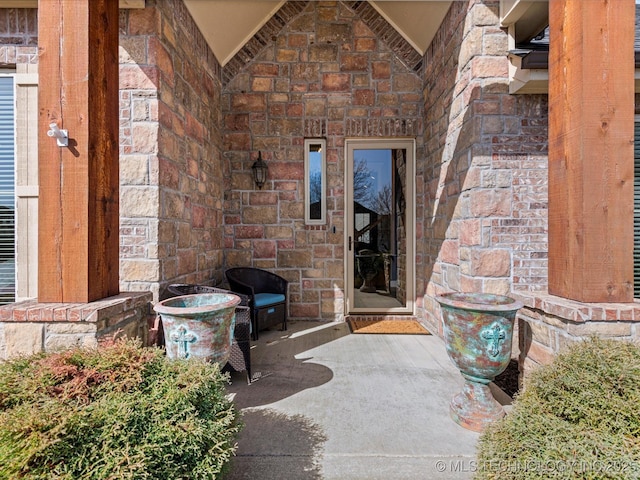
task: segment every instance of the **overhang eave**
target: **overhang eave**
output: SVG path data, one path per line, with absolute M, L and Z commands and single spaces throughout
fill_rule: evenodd
M 540 51 L 521 49 L 514 49 L 509 52 L 508 56 L 510 61 L 509 92 L 513 94 L 547 94 L 549 82 L 548 65 L 549 51 Z M 640 94 L 640 51 L 635 51 L 635 92 Z

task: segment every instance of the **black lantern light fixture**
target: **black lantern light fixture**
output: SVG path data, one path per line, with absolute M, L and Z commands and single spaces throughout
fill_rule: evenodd
M 259 151 L 257 160 L 253 163 L 252 168 L 254 181 L 257 186 L 260 190 L 265 183 L 267 179 L 267 174 L 268 168 L 267 164 L 263 161 L 261 156 L 261 152 Z

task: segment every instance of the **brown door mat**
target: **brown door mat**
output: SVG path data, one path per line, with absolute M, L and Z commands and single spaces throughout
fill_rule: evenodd
M 348 319 L 348 323 L 352 333 L 367 334 L 415 334 L 428 335 L 431 333 L 423 327 L 421 323 L 415 320 L 372 320 Z

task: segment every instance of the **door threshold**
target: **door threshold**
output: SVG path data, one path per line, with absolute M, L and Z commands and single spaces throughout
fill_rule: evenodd
M 355 314 L 349 314 L 345 315 L 345 321 L 352 320 L 383 320 L 404 321 L 417 320 L 419 321 L 417 316 L 412 314 L 394 314 L 374 313 L 370 314 L 362 313 L 357 313 Z

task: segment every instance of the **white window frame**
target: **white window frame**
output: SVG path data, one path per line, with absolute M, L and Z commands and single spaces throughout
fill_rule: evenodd
M 414 138 L 398 137 L 391 138 L 346 138 L 344 150 L 345 166 L 345 212 L 344 267 L 346 292 L 344 306 L 344 315 L 359 314 L 411 315 L 415 314 L 416 284 L 416 193 L 416 142 Z M 354 229 L 355 216 L 352 209 L 353 201 L 354 151 L 360 149 L 404 149 L 407 155 L 406 160 L 406 182 L 405 201 L 406 229 L 406 260 L 407 264 L 406 279 L 406 293 L 405 306 L 385 308 L 355 307 L 354 282 L 356 268 L 352 248 L 352 233 Z
M 13 177 L 11 184 L 6 177 L 2 179 L 2 184 L 3 188 L 0 192 L 4 197 L 11 198 L 13 202 L 12 220 L 9 220 L 8 213 L 0 213 L 0 223 L 9 222 L 13 222 L 13 238 L 4 238 L 0 247 L 4 254 L 4 249 L 13 241 L 13 261 L 5 257 L 0 264 L 0 304 L 7 304 L 15 301 L 16 297 L 16 275 L 17 259 L 16 255 L 17 233 L 17 215 L 16 176 L 17 157 L 16 140 L 16 92 L 15 69 L 0 69 L 0 78 L 10 79 L 11 83 L 10 92 L 11 90 L 11 106 L 6 109 L 7 111 L 11 110 L 12 118 L 11 132 L 12 142 L 11 146 L 13 155 L 11 168 Z M 9 166 L 9 161 L 3 166 Z M 3 168 L 3 172 L 9 171 L 8 170 Z M 4 131 L 8 133 L 9 129 Z
M 17 64 L 14 75 L 15 101 L 16 183 L 15 187 L 16 199 L 16 221 L 15 225 L 16 245 L 16 301 L 37 298 L 38 274 L 38 204 L 39 200 L 38 157 L 38 64 Z

